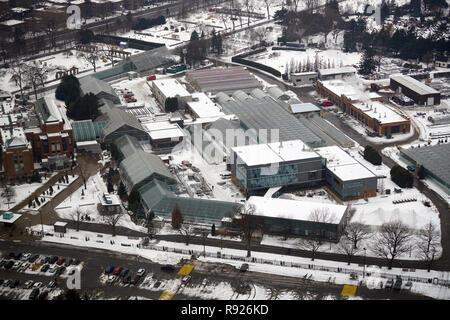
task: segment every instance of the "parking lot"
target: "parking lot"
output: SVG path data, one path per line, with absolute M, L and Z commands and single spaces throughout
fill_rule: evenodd
M 81 272 L 83 266 L 82 262 L 76 259 L 54 256 L 49 256 L 33 253 L 9 252 L 2 255 L 0 262 L 0 295 L 10 299 L 37 299 L 42 300 L 51 299 L 61 293 L 61 288 L 65 288 L 66 278 L 76 272 Z

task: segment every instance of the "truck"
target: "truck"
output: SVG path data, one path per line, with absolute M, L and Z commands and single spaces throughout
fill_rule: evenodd
M 165 69 L 165 72 L 170 74 L 174 74 L 185 70 L 187 69 L 187 66 L 184 64 L 177 64 L 179 65 L 174 65 Z

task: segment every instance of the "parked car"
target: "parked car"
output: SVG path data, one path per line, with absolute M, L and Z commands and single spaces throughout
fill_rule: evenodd
M 131 275 L 127 275 L 127 276 L 123 278 L 123 283 L 126 284 L 131 282 L 132 275 L 131 277 Z
M 26 289 L 28 289 L 32 287 L 34 283 L 32 280 L 29 280 L 25 282 L 24 287 Z
M 156 79 L 156 75 L 151 75 L 147 77 L 147 81 L 157 80 Z
M 412 281 L 407 281 L 405 284 L 403 289 L 409 291 L 411 290 L 413 282 L 412 284 Z
M 35 284 L 34 282 L 33 288 L 37 289 L 41 287 L 42 286 L 42 282 L 36 282 Z
M 8 261 L 9 260 L 3 259 L 0 261 L 0 267 L 3 267 Z
M 13 281 L 8 279 L 4 281 L 3 286 L 5 287 L 9 287 L 12 282 Z
M 415 170 L 415 167 L 411 166 L 407 166 L 407 169 L 412 172 L 416 171 Z
M 115 267 L 113 266 L 107 266 L 105 270 L 105 274 L 108 274 L 114 271 Z
M 53 264 L 57 262 L 59 258 L 57 257 L 59 256 L 52 256 L 49 261 L 50 264 Z
M 41 272 L 45 272 L 50 268 L 49 264 L 44 264 L 41 268 Z
M 55 273 L 58 269 L 58 267 L 56 266 L 52 266 L 54 267 L 49 268 L 48 272 L 51 273 Z
M 66 260 L 66 259 L 62 257 L 58 259 L 56 263 L 58 265 L 62 265 Z
M 186 275 L 188 276 L 184 276 L 182 279 L 182 282 L 185 284 L 189 282 L 191 280 L 191 276 L 190 275 Z
M 119 277 L 123 278 L 124 277 L 128 274 L 129 270 L 130 269 L 124 269 L 120 272 Z
M 6 259 L 15 259 L 15 253 L 14 252 L 10 252 L 6 257 Z
M 59 276 L 63 274 L 64 274 L 64 273 L 66 269 L 66 267 L 62 266 L 58 268 L 55 274 L 55 275 Z
M 26 262 L 22 264 L 18 269 L 19 271 L 23 271 L 27 270 L 30 266 L 30 263 L 28 262 Z
M 20 260 L 22 256 L 22 253 L 18 252 L 20 253 L 15 254 L 14 259 L 16 260 Z
M 168 264 L 161 266 L 161 270 L 166 271 L 174 271 L 175 269 L 176 268 L 172 265 Z
M 36 299 L 39 294 L 39 290 L 38 288 L 34 288 L 31 292 L 29 296 L 29 299 L 32 300 Z
M 56 287 L 56 282 L 54 281 L 50 281 L 47 286 L 47 288 L 51 289 Z
M 120 273 L 123 269 L 124 268 L 120 266 L 118 267 L 117 267 L 113 270 L 112 274 L 115 275 L 119 275 Z
M 10 260 L 4 265 L 5 270 L 6 269 L 11 269 L 13 267 L 14 263 L 14 261 Z
M 333 103 L 330 101 L 326 100 L 322 102 L 322 106 L 333 106 Z
M 27 261 L 31 256 L 31 254 L 30 253 L 26 253 L 22 255 L 21 260 L 23 261 Z
M 16 270 L 19 269 L 22 264 L 22 263 L 21 261 L 17 261 L 13 264 L 12 269 L 12 270 Z
M 397 277 L 397 278 L 394 284 L 393 289 L 396 290 L 401 290 L 402 285 L 402 281 L 401 277 Z
M 50 260 L 51 262 L 51 258 L 52 257 L 48 256 L 44 258 L 43 262 L 46 263 L 51 263 Z
M 70 258 L 71 259 L 67 259 L 64 264 L 66 267 L 70 266 L 73 262 L 74 260 Z
M 72 265 L 76 266 L 80 264 L 80 260 L 75 259 L 72 263 Z
M 112 283 L 115 281 L 116 277 L 117 276 L 111 275 L 109 275 L 107 279 L 107 283 L 111 284 Z
M 146 270 L 144 269 L 139 269 L 136 274 L 140 277 L 142 277 L 146 272 Z
M 243 272 L 247 271 L 249 269 L 249 265 L 247 263 L 243 263 L 240 268 L 240 271 Z
M 33 254 L 29 259 L 28 261 L 32 263 L 34 263 L 39 257 L 39 255 L 37 254 Z
M 388 279 L 385 286 L 386 289 L 392 289 L 394 283 L 393 279 Z

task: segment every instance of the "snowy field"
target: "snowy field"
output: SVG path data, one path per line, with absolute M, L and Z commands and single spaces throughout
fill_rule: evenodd
M 86 215 L 92 220 L 86 221 L 85 219 L 84 222 L 100 223 L 106 223 L 103 217 L 99 213 L 97 207 L 101 200 L 103 193 L 107 193 L 107 188 L 99 172 L 97 174 L 89 178 L 86 183 L 87 188 L 82 196 L 82 189 L 84 189 L 84 185 L 74 192 L 59 205 L 56 208 L 56 212 L 61 219 L 74 220 L 73 214 L 78 207 L 81 211 L 83 216 Z M 121 226 L 138 231 L 146 232 L 146 228 L 137 225 L 132 222 L 130 216 L 125 212 L 117 223 L 117 226 Z
M 358 64 L 361 58 L 361 54 L 356 52 L 352 53 L 345 53 L 339 50 L 328 50 L 306 49 L 306 51 L 297 51 L 281 50 L 273 51 L 269 49 L 268 51 L 249 57 L 254 61 L 271 67 L 283 73 L 285 72 L 287 65 L 291 71 L 295 65 L 294 71 L 298 66 L 299 64 L 304 67 L 308 64 L 314 64 L 317 54 L 319 61 L 319 68 L 328 68 L 353 65 Z
M 14 196 L 8 202 L 8 198 L 1 197 L 0 204 L 0 210 L 7 210 L 13 207 L 25 199 L 37 189 L 47 182 L 51 176 L 46 178 L 42 177 L 41 183 L 32 183 L 30 184 L 26 183 L 18 185 L 10 186 L 14 191 Z
M 190 257 L 188 249 L 198 253 L 198 260 L 231 265 L 237 268 L 241 265 L 241 261 L 208 257 L 199 257 L 203 249 L 203 245 L 186 245 L 182 243 L 176 243 L 160 241 L 152 246 L 156 247 L 175 248 L 179 250 L 184 250 L 186 254 L 155 250 L 138 248 L 139 240 L 131 239 L 121 236 L 112 237 L 107 234 L 101 235 L 85 231 L 77 232 L 70 229 L 63 237 L 46 235 L 43 241 L 67 244 L 78 246 L 98 248 L 140 256 L 160 264 L 177 264 L 181 259 Z M 277 265 L 272 265 L 249 262 L 251 271 L 290 276 L 301 278 L 306 274 L 311 275 L 313 280 L 326 282 L 333 278 L 333 283 L 340 284 L 358 285 L 358 280 L 351 280 L 348 274 L 338 273 L 327 271 L 322 271 Z M 429 273 L 425 270 L 405 271 L 395 268 L 389 270 L 382 268 L 368 266 L 365 270 L 371 274 L 365 281 L 369 288 L 377 288 L 380 282 L 385 283 L 387 279 L 381 277 L 380 273 L 394 275 L 400 275 L 404 278 L 415 277 L 449 279 L 449 272 L 432 271 Z M 334 268 L 341 267 L 361 272 L 364 268 L 356 264 L 349 265 L 345 263 L 323 260 L 312 261 L 306 258 L 287 256 L 257 252 L 252 252 L 252 258 L 281 261 L 288 263 L 311 264 L 325 268 Z M 450 299 L 450 288 L 436 285 L 414 282 L 412 291 L 424 294 L 439 299 Z M 206 246 L 205 251 L 214 256 L 220 250 L 222 254 L 246 257 L 246 250 L 228 249 Z M 53 226 L 44 226 L 45 232 L 52 232 Z M 36 231 L 40 231 L 41 226 L 37 225 L 31 228 Z M 87 236 L 89 241 L 84 240 Z M 110 239 L 114 241 L 111 245 Z

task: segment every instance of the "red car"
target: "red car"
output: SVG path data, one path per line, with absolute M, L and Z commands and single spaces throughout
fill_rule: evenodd
M 131 94 L 125 94 L 123 97 L 126 99 L 131 98 Z
M 156 75 L 151 75 L 147 77 L 147 81 L 156 80 Z
M 120 267 L 116 267 L 113 272 L 113 275 L 117 275 L 120 274 L 120 273 L 123 269 L 123 267 L 119 266 Z
M 67 259 L 63 258 L 59 258 L 57 262 L 55 263 L 58 265 L 62 265 L 65 261 Z
M 131 102 L 137 102 L 137 99 L 135 98 L 131 98 Z
M 330 101 L 326 100 L 322 102 L 322 106 L 331 106 L 334 104 Z

